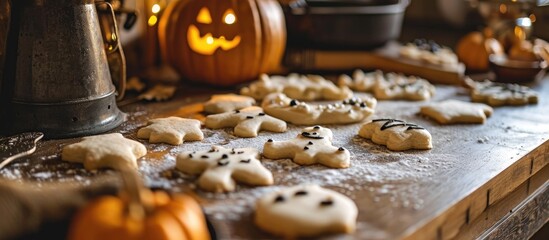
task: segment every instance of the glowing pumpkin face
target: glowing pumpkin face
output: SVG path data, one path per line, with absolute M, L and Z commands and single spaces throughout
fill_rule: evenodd
M 187 80 L 224 86 L 231 85 L 256 79 L 260 74 L 279 69 L 285 46 L 286 36 L 284 17 L 280 4 L 275 0 L 182 0 L 172 2 L 165 11 L 159 24 L 159 41 L 164 60 L 171 65 Z
M 202 34 L 199 29 L 195 24 L 191 24 L 188 29 L 187 34 L 187 40 L 190 48 L 194 51 L 201 54 L 207 55 L 211 55 L 219 48 L 220 48 L 226 51 L 234 48 L 239 45 L 241 39 L 240 35 L 237 35 L 231 40 L 226 39 L 225 36 L 214 37 L 211 32 L 206 33 L 201 37 Z M 199 12 L 196 18 L 196 23 L 207 24 L 212 24 L 212 18 L 210 13 L 207 7 L 203 7 Z M 235 23 L 237 19 L 235 14 L 232 9 L 228 9 L 223 15 L 221 24 L 231 25 Z

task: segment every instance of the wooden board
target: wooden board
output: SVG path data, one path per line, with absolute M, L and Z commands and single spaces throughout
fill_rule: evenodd
M 395 72 L 422 77 L 434 83 L 441 84 L 445 84 L 462 85 L 465 70 L 465 66 L 461 63 L 450 66 L 439 66 L 415 60 L 408 59 L 404 57 L 400 56 L 399 50 L 401 45 L 395 42 L 389 42 L 384 46 L 373 51 L 334 51 L 324 50 L 302 49 L 295 50 L 289 49 L 285 59 L 285 65 L 292 71 L 347 71 L 357 69 L 377 69 L 389 72 Z
M 521 107 L 498 107 L 485 125 L 463 125 L 441 126 L 418 114 L 419 108 L 425 102 L 380 101 L 374 117 L 392 117 L 406 120 L 426 127 L 432 133 L 434 149 L 427 151 L 392 152 L 369 141 L 356 136 L 360 124 L 340 126 L 327 126 L 334 130 L 335 145 L 344 146 L 352 152 L 351 167 L 347 169 L 330 169 L 320 166 L 300 167 L 287 160 L 275 161 L 264 159 L 263 163 L 273 172 L 276 186 L 253 188 L 240 185 L 235 193 L 221 194 L 206 193 L 196 188 L 195 179 L 173 170 L 176 155 L 182 151 L 208 148 L 212 143 L 232 147 L 256 146 L 261 149 L 264 142 L 269 138 L 280 140 L 294 137 L 302 127 L 290 126 L 289 132 L 280 134 L 262 133 L 258 138 L 244 139 L 231 136 L 232 130 L 216 130 L 202 129 L 207 137 L 201 142 L 191 142 L 175 147 L 162 144 L 146 144 L 149 153 L 139 161 L 140 170 L 149 186 L 177 192 L 192 192 L 200 201 L 222 239 L 261 239 L 274 237 L 255 227 L 253 223 L 253 208 L 255 199 L 282 186 L 309 183 L 319 184 L 347 195 L 355 201 L 359 209 L 357 231 L 352 235 L 327 236 L 331 239 L 448 239 L 454 237 L 515 191 L 532 182 L 529 186 L 540 186 L 547 181 L 547 174 L 536 175 L 549 164 L 549 98 L 549 78 L 533 86 L 540 94 L 540 104 Z M 63 146 L 79 139 L 40 141 L 36 154 L 13 164 L 0 172 L 5 178 L 17 180 L 23 179 L 45 182 L 69 181 L 76 180 L 84 185 L 93 182 L 97 175 L 112 174 L 112 171 L 87 172 L 77 164 L 71 164 L 60 161 L 60 152 Z M 190 116 L 201 118 L 201 102 L 209 97 L 210 90 L 186 88 L 178 93 L 178 98 L 169 102 L 148 104 L 142 103 L 129 105 L 123 108 L 129 115 L 129 120 L 116 130 L 135 140 L 135 132 L 148 118 L 166 116 Z M 466 90 L 455 86 L 437 86 L 437 93 L 434 101 L 450 98 L 468 100 Z M 527 189 L 529 195 L 535 189 Z

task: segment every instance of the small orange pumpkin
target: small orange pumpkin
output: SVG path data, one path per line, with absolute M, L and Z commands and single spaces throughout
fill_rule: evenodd
M 471 32 L 465 36 L 460 39 L 455 50 L 459 60 L 465 64 L 467 70 L 472 71 L 489 71 L 489 55 L 494 54 L 503 54 L 503 49 L 501 45 L 497 40 L 493 38 L 487 37 L 483 33 L 479 32 Z
M 214 85 L 228 86 L 257 78 L 259 74 L 269 72 L 279 68 L 285 47 L 286 35 L 284 17 L 279 3 L 275 0 L 183 0 L 172 3 L 165 12 L 159 24 L 159 36 L 161 51 L 164 59 L 185 77 L 190 80 L 204 82 Z
M 134 188 L 135 183 L 128 184 L 126 177 L 125 184 L 129 199 L 124 197 L 106 196 L 94 200 L 77 213 L 70 227 L 68 235 L 69 240 L 151 240 L 179 240 L 190 239 L 196 240 L 211 239 L 209 234 L 204 216 L 198 203 L 191 197 L 184 195 L 175 195 L 170 197 L 167 193 L 160 191 L 154 193 L 144 188 Z

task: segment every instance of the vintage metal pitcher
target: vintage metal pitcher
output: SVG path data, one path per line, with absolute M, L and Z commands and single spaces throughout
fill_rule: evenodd
M 0 134 L 9 134 L 27 131 L 43 131 L 47 138 L 60 138 L 94 134 L 111 130 L 124 121 L 124 115 L 116 106 L 116 94 L 121 99 L 125 85 L 125 60 L 118 38 L 118 34 L 112 6 L 108 3 L 91 0 L 11 0 L 9 11 L 10 19 L 5 50 L 5 55 L 0 84 Z M 117 55 L 118 63 L 111 66 L 111 70 L 115 69 L 121 75 L 112 77 L 117 80 L 114 87 L 107 59 L 107 54 Z

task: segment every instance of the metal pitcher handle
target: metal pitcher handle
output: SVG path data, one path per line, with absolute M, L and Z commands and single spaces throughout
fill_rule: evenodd
M 117 100 L 121 100 L 124 96 L 126 81 L 126 61 L 119 38 L 119 34 L 117 24 L 113 7 L 110 3 L 102 1 L 96 1 L 95 3 L 97 8 L 100 26 L 107 55 L 112 79 L 117 91 Z M 112 61 L 115 61 L 119 64 L 111 64 Z

